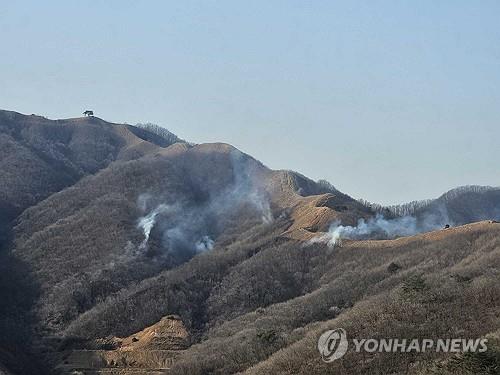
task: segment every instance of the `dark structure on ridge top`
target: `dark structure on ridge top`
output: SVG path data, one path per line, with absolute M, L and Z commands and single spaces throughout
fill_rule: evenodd
M 85 110 L 83 113 L 84 116 L 93 116 L 94 114 L 92 110 Z

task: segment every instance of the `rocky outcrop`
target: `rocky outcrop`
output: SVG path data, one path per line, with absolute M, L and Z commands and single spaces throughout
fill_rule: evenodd
M 148 375 L 161 374 L 170 369 L 177 355 L 188 347 L 190 342 L 189 334 L 180 318 L 174 315 L 168 315 L 155 324 L 126 338 L 111 337 L 97 340 L 86 347 L 93 347 L 97 349 L 72 350 L 62 353 L 61 363 L 58 367 L 63 374 L 73 375 L 102 374 L 118 374 L 122 375 L 133 374 L 144 374 Z

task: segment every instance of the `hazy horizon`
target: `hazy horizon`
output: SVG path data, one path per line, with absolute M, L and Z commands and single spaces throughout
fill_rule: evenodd
M 444 1 L 437 4 L 427 1 L 417 3 L 383 2 L 308 3 L 291 1 L 240 3 L 221 1 L 169 3 L 150 2 L 147 7 L 131 2 L 81 2 L 74 4 L 60 1 L 28 3 L 5 3 L 0 11 L 0 38 L 4 51 L 0 64 L 0 108 L 52 118 L 78 117 L 86 109 L 93 109 L 97 116 L 112 122 L 152 122 L 165 127 L 179 136 L 193 142 L 227 142 L 255 157 L 271 168 L 295 170 L 315 180 L 325 179 L 350 196 L 384 204 L 391 204 L 436 197 L 449 189 L 462 185 L 500 185 L 498 143 L 500 136 L 500 26 L 496 19 L 500 9 L 500 3 L 488 0 L 476 3 Z

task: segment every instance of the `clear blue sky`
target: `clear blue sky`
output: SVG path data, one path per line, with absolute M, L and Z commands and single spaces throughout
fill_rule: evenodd
M 463 184 L 500 185 L 500 1 L 252 1 L 0 1 L 0 108 L 45 115 L 50 118 L 78 117 L 84 109 L 93 109 L 99 117 L 116 122 L 155 122 L 194 142 L 227 141 L 273 168 L 294 169 L 314 179 L 325 178 L 350 195 L 386 204 L 436 196 L 448 189 Z

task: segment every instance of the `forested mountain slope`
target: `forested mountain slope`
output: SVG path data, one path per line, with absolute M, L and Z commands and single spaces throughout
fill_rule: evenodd
M 487 222 L 391 240 L 345 241 L 342 248 L 311 240 L 323 236 L 334 222 L 355 227 L 360 219 L 370 220 L 377 212 L 324 182 L 315 182 L 293 171 L 276 171 L 225 143 L 190 144 L 159 128 L 113 124 L 94 117 L 63 120 L 53 120 L 4 111 L 0 115 L 0 204 L 3 241 L 0 266 L 0 363 L 15 374 L 48 374 L 78 371 L 135 371 L 170 372 L 175 374 L 278 373 L 304 373 L 306 367 L 314 373 L 336 372 L 340 367 L 325 367 L 311 342 L 323 327 L 344 325 L 354 334 L 376 334 L 383 325 L 387 334 L 412 335 L 417 325 L 429 333 L 450 334 L 457 328 L 457 316 L 447 316 L 446 302 L 467 316 L 462 328 L 470 335 L 494 334 L 498 326 L 498 224 Z M 495 214 L 496 191 L 488 189 L 440 198 L 452 214 L 452 222 L 471 221 Z M 423 361 L 419 369 L 429 371 L 439 357 L 410 357 L 385 364 L 379 356 L 355 367 L 376 373 L 399 373 L 410 364 Z M 435 210 L 431 203 L 418 209 Z M 443 322 L 439 332 L 432 323 Z

